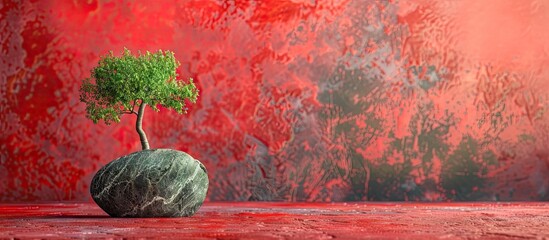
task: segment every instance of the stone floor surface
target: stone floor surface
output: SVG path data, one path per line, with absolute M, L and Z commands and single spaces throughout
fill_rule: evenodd
M 183 218 L 111 218 L 94 204 L 90 203 L 16 204 L 0 204 L 0 239 L 35 238 L 41 239 L 72 238 L 153 238 L 186 239 L 545 239 L 549 240 L 549 203 L 344 203 L 279 203 L 246 202 L 242 203 L 206 203 L 193 217 Z

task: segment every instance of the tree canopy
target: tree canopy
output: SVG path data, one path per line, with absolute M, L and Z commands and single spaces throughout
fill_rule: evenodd
M 101 58 L 96 67 L 91 72 L 91 77 L 84 80 L 80 90 L 80 100 L 86 104 L 87 117 L 95 123 L 102 119 L 107 124 L 114 122 L 119 122 L 122 114 L 134 114 L 139 116 L 136 107 L 148 105 L 158 112 L 158 105 L 173 109 L 179 113 L 186 113 L 185 101 L 196 102 L 198 95 L 198 91 L 191 78 L 186 82 L 179 79 L 175 69 L 181 65 L 175 58 L 173 52 L 160 50 L 154 53 L 148 52 L 135 56 L 126 48 L 120 57 L 114 56 L 112 52 Z

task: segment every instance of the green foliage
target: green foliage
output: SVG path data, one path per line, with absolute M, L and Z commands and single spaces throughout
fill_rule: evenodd
M 92 70 L 90 78 L 85 79 L 80 89 L 80 100 L 86 104 L 87 117 L 95 123 L 102 119 L 107 124 L 120 121 L 120 116 L 125 113 L 136 114 L 136 107 L 142 103 L 147 104 L 158 112 L 158 105 L 173 109 L 179 113 L 185 113 L 185 100 L 195 103 L 198 96 L 198 91 L 191 78 L 187 84 L 177 78 L 176 69 L 180 64 L 175 58 L 172 51 L 161 51 L 133 56 L 129 50 L 125 49 L 121 57 L 115 57 L 112 52 L 100 59 L 97 67 Z

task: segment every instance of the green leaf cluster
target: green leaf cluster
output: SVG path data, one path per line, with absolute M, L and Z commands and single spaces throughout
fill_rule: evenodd
M 192 78 L 185 82 L 177 78 L 176 68 L 181 65 L 175 58 L 173 52 L 160 50 L 154 53 L 147 52 L 143 54 L 139 53 L 135 56 L 126 48 L 121 56 L 114 56 L 112 52 L 101 58 L 97 66 L 91 71 L 91 77 L 84 80 L 80 90 L 80 100 L 86 104 L 87 117 L 95 123 L 102 119 L 107 124 L 114 122 L 119 122 L 122 114 L 137 114 L 136 109 L 143 103 L 147 104 L 158 112 L 158 105 L 173 109 L 179 113 L 186 113 L 185 101 L 196 102 L 198 95 L 198 90 L 195 85 Z

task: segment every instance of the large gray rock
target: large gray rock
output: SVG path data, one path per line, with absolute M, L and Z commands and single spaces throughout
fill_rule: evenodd
M 172 217 L 191 216 L 199 209 L 205 199 L 209 182 L 205 167 L 199 162 L 186 153 L 179 151 L 167 149 L 157 149 L 137 152 L 124 156 L 109 163 L 98 171 L 92 180 L 90 191 L 93 199 L 103 210 L 113 217 Z

